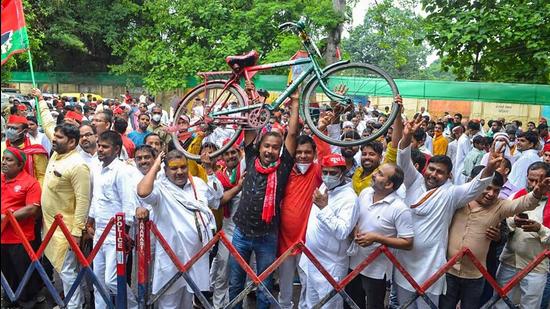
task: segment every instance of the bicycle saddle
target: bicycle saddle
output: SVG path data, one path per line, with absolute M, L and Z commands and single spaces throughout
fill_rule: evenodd
M 258 52 L 254 50 L 253 50 L 244 55 L 232 56 L 230 56 L 226 57 L 226 63 L 233 69 L 238 69 L 240 68 L 252 66 L 256 64 L 259 56 Z

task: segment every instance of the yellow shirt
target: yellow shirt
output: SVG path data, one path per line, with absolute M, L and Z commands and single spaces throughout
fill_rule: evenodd
M 358 196 L 362 190 L 370 186 L 372 182 L 372 174 L 378 171 L 378 166 L 374 171 L 363 178 L 361 176 L 363 172 L 363 167 L 357 168 L 352 177 L 352 184 L 353 188 Z M 397 149 L 392 147 L 391 144 L 388 144 L 387 147 L 383 163 L 396 163 Z
M 446 155 L 447 151 L 448 141 L 443 135 L 441 135 L 433 138 L 433 155 Z
M 42 190 L 41 204 L 42 208 L 44 224 L 43 229 L 43 235 L 45 235 L 53 223 L 56 215 L 61 214 L 66 225 L 70 233 L 74 236 L 81 237 L 87 218 L 89 205 L 90 189 L 90 171 L 80 155 L 75 149 L 68 153 L 61 155 L 54 153 L 51 158 L 46 171 L 44 186 Z M 48 258 L 57 271 L 60 272 L 68 247 L 68 243 L 60 228 L 57 228 L 50 242 L 46 248 L 45 253 Z
M 197 177 L 201 178 L 206 183 L 208 183 L 208 176 L 206 171 L 203 166 L 199 165 L 195 160 L 188 160 L 188 170 L 191 175 Z M 205 138 L 201 135 L 198 135 L 191 143 L 188 147 L 187 151 L 193 154 L 199 154 L 203 138 Z
M 62 155 L 54 152 L 47 166 L 45 175 L 41 201 L 44 224 L 43 229 L 43 235 L 47 232 L 53 223 L 56 215 L 61 213 L 64 222 L 72 235 L 81 237 L 87 218 L 90 201 L 90 170 L 76 149 Z M 50 242 L 44 252 L 58 273 L 63 264 L 68 247 L 68 243 L 60 228 L 57 228 Z M 43 129 L 47 137 L 52 141 L 56 124 L 45 101 L 39 101 Z

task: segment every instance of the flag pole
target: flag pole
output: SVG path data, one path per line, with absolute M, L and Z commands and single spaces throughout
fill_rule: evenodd
M 27 27 L 24 28 L 25 36 L 24 36 L 27 41 L 28 50 L 27 48 L 28 56 L 28 60 L 31 77 L 33 88 L 37 88 L 37 84 L 36 84 L 33 66 L 32 60 L 32 56 L 30 48 L 30 43 L 28 39 Z M 35 96 L 35 104 L 36 118 L 39 125 L 42 125 L 42 122 L 40 113 L 39 98 Z

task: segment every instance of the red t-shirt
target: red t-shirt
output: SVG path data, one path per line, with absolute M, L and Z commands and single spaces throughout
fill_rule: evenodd
M 41 195 L 41 191 L 40 186 L 37 180 L 24 171 L 21 171 L 14 179 L 6 180 L 5 175 L 1 174 L 1 213 L 5 214 L 7 210 L 15 211 L 29 205 L 33 204 L 40 205 Z M 22 243 L 11 224 L 7 224 L 3 232 L 2 230 L 0 243 L 5 244 L 18 244 Z M 34 232 L 35 218 L 36 217 L 32 216 L 18 222 L 27 238 L 30 241 L 34 240 L 35 236 Z
M 290 175 L 281 206 L 280 224 L 279 229 L 278 256 L 283 253 L 295 243 L 299 241 L 305 241 L 305 237 L 309 216 L 313 201 L 313 194 L 315 189 L 319 187 L 322 181 L 321 176 L 321 166 L 317 163 L 313 163 L 304 175 L 299 174 L 294 167 Z
M 129 158 L 134 158 L 135 146 L 131 139 L 124 135 L 121 135 L 123 144 L 123 146 L 126 150 Z

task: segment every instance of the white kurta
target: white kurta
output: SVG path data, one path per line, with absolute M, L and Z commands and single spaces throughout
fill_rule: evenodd
M 541 161 L 540 157 L 535 149 L 529 149 L 521 152 L 521 154 L 512 165 L 512 169 L 508 177 L 508 179 L 512 184 L 518 188 L 525 188 L 527 185 L 527 172 L 528 168 L 532 163 Z
M 154 223 L 180 261 L 185 263 L 202 248 L 203 244 L 200 239 L 198 230 L 195 221 L 195 213 L 184 206 L 199 203 L 201 208 L 207 208 L 208 203 L 206 195 L 208 190 L 206 183 L 199 178 L 193 176 L 197 198 L 196 200 L 193 188 L 188 180 L 183 189 L 178 187 L 169 181 L 164 174 L 155 181 L 153 190 L 149 196 L 139 199 L 152 206 L 154 214 Z M 161 245 L 157 243 L 155 247 L 155 256 L 152 289 L 154 295 L 179 271 Z M 201 290 L 209 290 L 209 259 L 207 253 L 195 263 L 188 272 L 191 278 Z M 165 294 L 172 294 L 185 287 L 189 292 L 193 292 L 184 279 L 180 278 Z
M 328 205 L 322 209 L 314 205 L 311 209 L 306 234 L 306 245 L 319 261 L 334 278 L 337 282 L 347 275 L 349 264 L 349 258 L 346 254 L 351 242 L 348 236 L 352 233 L 358 214 L 358 209 L 356 203 L 356 195 L 352 187 L 351 183 L 349 183 L 328 191 Z M 307 277 L 306 306 L 309 308 L 315 304 L 331 290 L 331 286 L 323 276 L 304 254 L 300 259 L 299 266 L 305 273 Z M 319 189 L 322 193 L 326 191 L 326 187 L 323 183 Z M 337 302 L 341 300 L 340 296 L 334 296 L 333 301 Z
M 453 185 L 450 180 L 438 188 L 434 194 L 418 207 L 411 209 L 415 240 L 413 249 L 409 251 L 400 251 L 396 254 L 398 259 L 420 285 L 437 271 L 446 261 L 446 256 L 449 226 L 455 211 L 477 197 L 492 182 L 492 177 L 481 179 L 479 175 L 470 182 L 462 185 Z M 405 177 L 404 182 L 407 188 L 407 200 L 418 203 L 427 192 L 423 177 L 413 166 L 409 147 L 402 150 L 398 149 L 397 164 L 403 169 Z M 444 276 L 427 291 L 433 294 L 443 294 L 445 287 L 445 278 Z M 395 272 L 394 277 L 397 284 L 410 291 L 415 291 L 400 272 Z
M 454 184 L 458 184 L 457 185 L 465 183 L 466 178 L 461 172 L 464 168 L 464 160 L 467 155 L 470 151 L 472 147 L 470 137 L 466 134 L 462 134 L 458 140 L 457 144 L 457 148 L 456 155 L 453 167 L 453 176 Z

